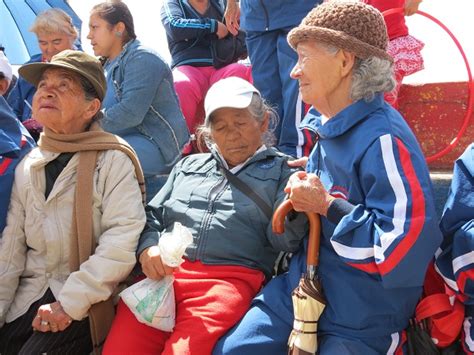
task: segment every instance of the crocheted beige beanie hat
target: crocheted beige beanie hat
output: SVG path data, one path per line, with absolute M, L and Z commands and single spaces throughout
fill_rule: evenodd
M 378 10 L 371 6 L 361 2 L 347 1 L 329 1 L 315 7 L 315 8 L 308 13 L 299 26 L 291 30 L 288 35 L 288 41 L 291 47 L 295 50 L 299 42 L 311 40 L 320 42 L 334 46 L 355 53 L 356 56 L 362 59 L 366 59 L 373 56 L 393 61 L 392 57 L 386 52 L 388 41 L 387 31 L 383 16 Z

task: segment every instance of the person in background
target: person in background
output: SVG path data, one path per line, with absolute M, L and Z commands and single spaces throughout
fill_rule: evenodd
M 174 164 L 180 159 L 183 147 L 189 140 L 189 135 L 174 88 L 170 69 L 159 55 L 142 45 L 135 35 L 133 17 L 125 3 L 118 1 L 101 3 L 94 6 L 90 15 L 88 40 L 89 38 L 95 54 L 106 58 L 104 67 L 108 88 L 103 104 L 104 118 L 100 121 L 104 130 L 118 135 L 127 141 L 137 153 L 144 171 L 147 191 L 147 201 L 151 200 L 163 185 Z
M 41 53 L 32 56 L 26 64 L 38 62 L 49 62 L 53 56 L 66 49 L 74 49 L 74 43 L 78 36 L 78 31 L 74 26 L 70 16 L 60 9 L 52 8 L 38 14 L 30 30 L 37 36 L 39 46 Z M 12 108 L 18 119 L 23 122 L 32 118 L 32 113 L 31 109 L 33 97 L 35 92 L 35 87 L 23 78 L 20 76 L 15 86 L 7 97 L 7 101 Z M 36 126 L 35 122 L 31 122 L 32 129 L 41 129 Z
M 214 68 L 211 50 L 211 39 L 216 38 L 225 38 L 229 33 L 223 22 L 224 9 L 218 0 L 164 0 L 161 12 L 161 20 L 166 32 L 169 49 L 171 53 L 174 83 L 179 99 L 181 108 L 191 133 L 194 134 L 197 126 L 202 124 L 204 119 L 204 99 L 209 88 L 218 80 L 232 76 L 240 77 L 252 83 L 251 68 L 241 63 L 233 63 L 219 69 Z
M 275 261 L 280 250 L 292 252 L 298 249 L 307 231 L 307 219 L 303 214 L 286 223 L 286 232 L 282 235 L 273 234 L 271 224 L 271 214 L 285 198 L 284 187 L 289 177 L 295 170 L 288 167 L 287 162 L 288 157 L 271 147 L 271 135 L 268 129 L 271 111 L 262 99 L 258 90 L 245 80 L 237 77 L 229 77 L 219 81 L 210 88 L 205 100 L 206 118 L 202 132 L 208 141 L 210 153 L 188 155 L 176 165 L 165 186 L 147 207 L 148 217 L 147 225 L 141 236 L 137 254 L 145 275 L 152 279 L 160 279 L 164 276 L 173 274 L 176 303 L 176 324 L 172 333 L 160 331 L 139 322 L 124 303 L 120 301 L 115 321 L 104 347 L 104 354 L 210 354 L 217 340 L 240 319 L 247 310 L 252 299 L 272 274 Z M 174 270 L 162 263 L 157 246 L 161 234 L 173 226 L 174 222 L 179 222 L 190 230 L 193 236 L 193 243 L 186 249 L 183 264 Z M 231 174 L 260 196 L 268 211 L 264 212 L 254 198 L 243 192 L 231 181 L 226 179 Z
M 8 58 L 7 58 L 2 50 L 0 50 L 0 96 L 4 95 L 9 91 L 10 85 L 12 82 L 13 75 L 12 68 L 9 62 Z
M 1 242 L 0 257 L 0 353 L 4 355 L 17 354 L 88 354 L 103 342 L 114 313 L 113 304 L 108 301 L 109 309 L 95 306 L 110 298 L 116 290 L 117 285 L 126 278 L 136 263 L 135 250 L 145 222 L 143 176 L 137 157 L 129 145 L 118 137 L 102 131 L 96 121 L 101 116 L 100 107 L 106 91 L 106 83 L 100 62 L 93 57 L 80 51 L 65 50 L 52 57 L 49 63 L 31 63 L 20 67 L 19 73 L 37 88 L 33 101 L 33 114 L 45 128 L 38 143 L 38 148 L 32 150 L 19 164 L 16 170 L 9 211 Z
M 388 39 L 383 17 L 378 10 L 362 2 L 346 1 L 328 1 L 313 9 L 298 27 L 289 32 L 288 41 L 298 54 L 298 61 L 290 74 L 298 81 L 302 98 L 321 114 L 307 126 L 320 137 L 309 157 L 305 172 L 295 172 L 285 189 L 296 211 L 321 214 L 321 239 L 318 273 L 327 304 L 318 322 L 318 354 L 358 354 L 371 355 L 393 353 L 402 350 L 404 332 L 419 300 L 427 268 L 442 239 L 437 220 L 428 168 L 418 142 L 401 115 L 383 99 L 383 93 L 392 90 L 395 84 L 392 75 L 392 59 L 386 51 Z M 292 257 L 288 272 L 273 279 L 253 302 L 252 307 L 239 324 L 220 340 L 214 354 L 286 354 L 288 337 L 291 331 L 294 317 L 291 296 L 306 268 L 304 250 Z
M 395 88 L 390 92 L 385 94 L 385 98 L 394 108 L 398 109 L 398 94 L 404 77 L 415 73 L 423 69 L 423 58 L 420 51 L 424 48 L 424 43 L 409 34 L 409 30 L 405 21 L 405 16 L 410 16 L 416 13 L 422 0 L 362 0 L 366 3 L 373 6 L 381 12 L 398 8 L 404 10 L 392 14 L 384 15 L 384 19 L 386 23 L 389 39 L 387 51 L 393 58 L 394 62 L 394 74 L 396 82 Z
M 5 226 L 7 213 L 10 202 L 11 191 L 13 183 L 15 168 L 21 160 L 35 145 L 34 141 L 26 130 L 13 113 L 4 98 L 2 97 L 0 91 L 0 239 Z
M 241 0 L 239 9 L 239 2 L 235 0 L 228 0 L 225 14 L 226 24 L 229 31 L 235 35 L 240 27 L 247 32 L 247 45 L 252 68 L 252 73 L 254 84 L 260 91 L 265 99 L 277 110 L 280 120 L 275 129 L 275 134 L 277 138 L 277 146 L 282 152 L 300 158 L 304 153 L 306 143 L 311 145 L 304 133 L 298 128 L 306 112 L 305 106 L 299 95 L 297 83 L 290 78 L 290 72 L 297 61 L 297 56 L 287 43 L 287 34 L 293 27 L 297 26 L 311 9 L 323 2 L 322 0 L 297 0 L 293 1 L 281 0 Z
M 436 254 L 435 267 L 451 290 L 465 305 L 465 319 L 463 327 L 462 344 L 466 354 L 474 354 L 474 143 L 471 143 L 460 157 L 455 162 L 451 186 L 448 198 L 446 202 L 440 224 L 444 237 L 443 243 Z

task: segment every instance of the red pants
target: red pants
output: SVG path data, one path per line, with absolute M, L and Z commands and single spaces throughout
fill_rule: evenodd
M 244 267 L 234 266 L 215 266 L 205 265 L 199 262 L 194 262 L 185 261 L 175 272 L 174 288 L 176 301 L 176 324 L 174 330 L 170 333 L 161 331 L 138 322 L 133 314 L 121 300 L 118 306 L 117 314 L 104 346 L 103 354 L 157 354 L 202 355 L 211 354 L 213 348 L 218 339 L 240 320 L 250 306 L 250 302 L 260 289 L 264 281 L 264 276 L 262 272 Z
M 191 133 L 194 133 L 197 126 L 203 123 L 204 119 L 204 100 L 208 90 L 213 84 L 222 79 L 233 76 L 239 77 L 252 83 L 251 68 L 239 63 L 233 63 L 217 70 L 213 66 L 199 67 L 195 67 L 187 65 L 178 66 L 173 69 L 173 77 L 175 89 L 179 99 L 181 109 Z

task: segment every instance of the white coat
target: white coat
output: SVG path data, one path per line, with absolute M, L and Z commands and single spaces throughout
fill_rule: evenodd
M 59 155 L 36 148 L 27 155 L 17 167 L 6 226 L 0 241 L 0 328 L 6 322 L 11 322 L 26 313 L 32 303 L 41 298 L 49 287 L 69 316 L 76 320 L 86 317 L 90 306 L 109 297 L 119 282 L 125 279 L 132 269 L 136 261 L 135 253 L 139 237 L 145 223 L 145 214 L 140 191 L 132 162 L 123 152 L 116 150 L 99 152 L 94 176 L 92 209 L 93 221 L 93 231 L 97 244 L 95 252 L 86 262 L 82 263 L 78 271 L 70 273 L 69 267 L 70 234 L 79 154 L 74 155 L 57 179 L 47 199 L 44 195 L 46 182 L 45 177 L 45 165 Z

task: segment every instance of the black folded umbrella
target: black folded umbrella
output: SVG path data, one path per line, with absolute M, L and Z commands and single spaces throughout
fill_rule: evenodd
M 426 321 L 417 322 L 415 319 L 411 319 L 410 324 L 406 331 L 407 335 L 407 347 L 408 355 L 437 355 L 441 353 L 432 340 L 430 335 L 427 330 Z

